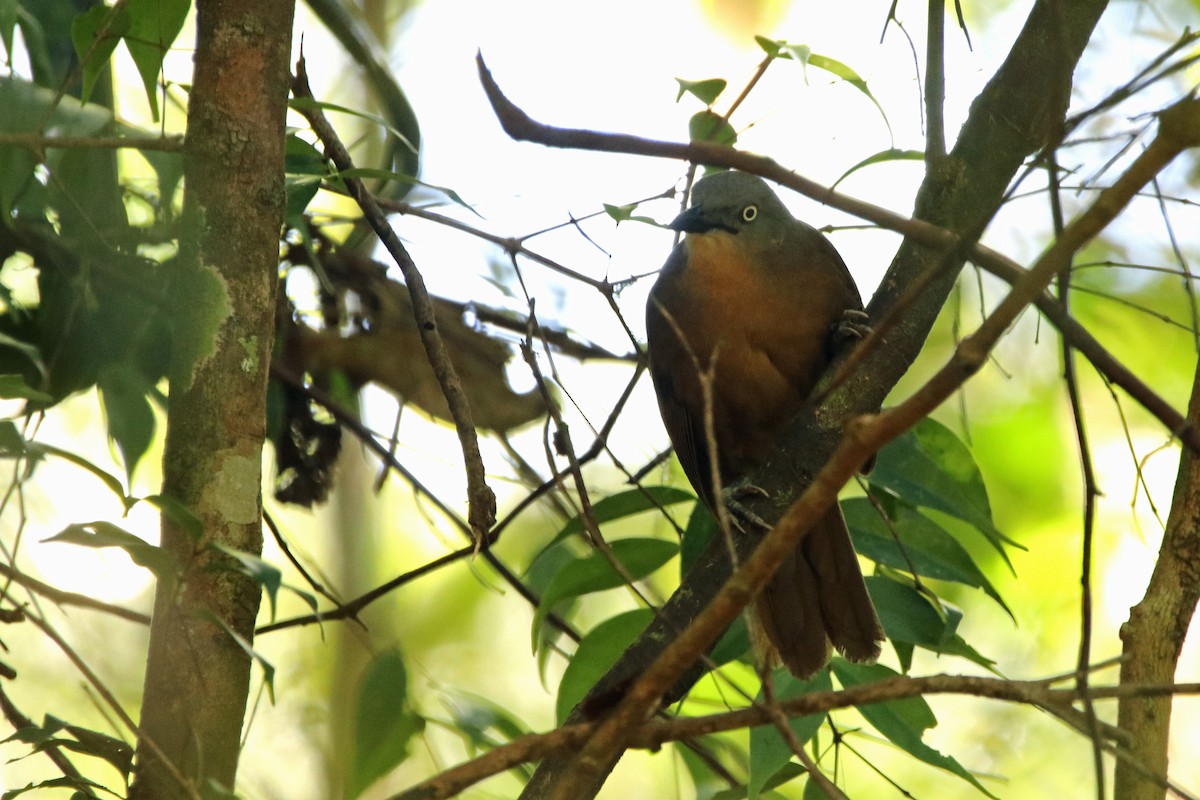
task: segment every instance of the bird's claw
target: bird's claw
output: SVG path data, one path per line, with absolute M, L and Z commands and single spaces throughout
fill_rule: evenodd
M 834 327 L 836 333 L 843 338 L 864 339 L 871 333 L 872 329 L 869 324 L 870 318 L 866 312 L 858 309 L 846 309 Z
M 751 497 L 769 498 L 769 493 L 760 487 L 750 483 L 740 482 L 723 488 L 721 495 L 722 502 L 732 517 L 734 526 L 744 533 L 747 526 L 758 528 L 768 532 L 772 526 L 744 505 L 741 500 Z

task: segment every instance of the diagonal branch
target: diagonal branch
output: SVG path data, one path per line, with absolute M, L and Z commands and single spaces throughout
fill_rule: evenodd
M 942 674 L 922 677 L 897 676 L 878 682 L 829 691 L 814 692 L 779 702 L 778 710 L 792 718 L 870 704 L 928 695 L 953 694 L 1016 703 L 1044 709 L 1056 716 L 1069 716 L 1080 697 L 1077 689 L 1051 689 L 1048 681 L 1016 681 L 996 678 Z M 391 800 L 438 800 L 456 795 L 487 778 L 526 763 L 577 749 L 598 723 L 584 723 L 565 726 L 548 733 L 526 735 L 443 772 L 392 797 Z M 771 711 L 763 705 L 703 716 L 648 721 L 631 733 L 631 748 L 655 750 L 672 741 L 770 724 Z M 1090 694 L 1095 700 L 1114 699 L 1168 698 L 1178 695 L 1200 694 L 1200 684 L 1122 684 L 1117 686 L 1093 687 Z
M 1130 200 L 1183 150 L 1200 144 L 1200 101 L 1189 97 L 1161 114 L 1159 135 L 1112 186 L 1097 196 L 1091 207 L 1070 225 L 973 334 L 962 340 L 950 360 L 923 386 L 901 404 L 871 417 L 864 416 L 852 421 L 832 456 L 807 488 L 708 605 L 630 687 L 613 712 L 597 728 L 550 797 L 559 800 L 583 797 L 607 772 L 610 763 L 629 745 L 629 732 L 647 719 L 681 674 L 703 654 L 771 578 L 776 568 L 798 545 L 822 512 L 836 501 L 838 491 L 873 453 L 928 415 L 984 365 L 991 350 L 1020 313 L 1047 287 L 1072 256 L 1118 215 Z
M 495 521 L 496 507 L 495 495 L 488 485 L 472 414 L 463 388 L 437 328 L 434 310 L 421 274 L 381 209 L 360 179 L 343 176 L 343 180 L 370 225 L 402 271 L 411 296 L 415 320 L 430 363 L 451 412 L 465 460 L 469 505 L 468 518 L 476 541 L 482 544 Z M 327 155 L 338 171 L 345 172 L 354 168 L 351 157 L 318 106 L 312 103 L 313 97 L 308 84 L 304 61 L 302 56 L 296 66 L 293 94 L 296 98 L 310 101 L 298 109 L 324 144 Z
M 671 158 L 744 171 L 762 176 L 821 203 L 906 236 L 906 247 L 921 246 L 935 259 L 963 248 L 965 243 L 953 230 L 918 218 L 910 218 L 862 200 L 835 191 L 795 173 L 769 158 L 708 142 L 671 142 L 621 134 L 556 127 L 535 121 L 504 95 L 480 56 L 476 58 L 482 84 L 505 131 L 515 139 L 559 147 L 568 147 L 625 154 Z M 1036 304 L 1074 349 L 1078 349 L 1109 382 L 1121 387 L 1194 451 L 1200 453 L 1200 432 L 1188 424 L 1183 415 L 1103 347 L 1086 329 L 1072 318 L 1055 298 L 1047 294 L 1037 297 Z M 1014 283 L 1024 271 L 1015 261 L 977 242 L 963 252 L 973 262 L 1008 283 Z M 911 281 L 891 280 L 892 287 L 908 287 Z M 846 366 L 859 363 L 857 357 Z M 872 311 L 883 304 L 875 302 Z

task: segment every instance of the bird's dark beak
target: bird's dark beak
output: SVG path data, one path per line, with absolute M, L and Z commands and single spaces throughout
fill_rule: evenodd
M 726 225 L 722 224 L 706 213 L 705 208 L 701 205 L 694 205 L 677 216 L 667 227 L 674 230 L 687 233 L 704 233 L 719 229 L 736 234 L 736 230 Z

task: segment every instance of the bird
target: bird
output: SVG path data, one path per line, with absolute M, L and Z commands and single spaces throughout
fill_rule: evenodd
M 720 484 L 735 493 L 755 490 L 745 480 L 767 458 L 788 422 L 801 410 L 846 334 L 844 322 L 865 318 L 861 298 L 851 274 L 833 244 L 819 231 L 794 217 L 766 182 L 750 173 L 727 171 L 707 175 L 693 185 L 690 205 L 667 226 L 685 234 L 669 255 L 649 294 L 646 315 L 648 363 L 663 422 L 684 473 L 700 498 L 711 509 L 728 498 L 714 496 L 712 450 L 705 432 L 705 401 L 700 372 L 711 374 L 711 412 Z M 798 679 L 811 677 L 828 663 L 833 648 L 851 661 L 872 663 L 880 656 L 884 633 L 866 586 L 841 510 L 836 502 L 821 517 L 755 600 L 759 651 L 769 667 L 782 662 Z

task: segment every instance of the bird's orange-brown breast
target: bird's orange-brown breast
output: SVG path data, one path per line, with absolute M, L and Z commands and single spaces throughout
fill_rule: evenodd
M 672 257 L 656 285 L 648 321 L 652 342 L 651 362 L 660 395 L 660 406 L 673 442 L 691 439 L 694 445 L 677 448 L 688 477 L 707 485 L 702 454 L 704 406 L 695 368 L 714 369 L 712 409 L 722 480 L 731 482 L 754 468 L 766 456 L 783 425 L 798 411 L 825 367 L 828 331 L 848 305 L 845 293 L 822 279 L 821 271 L 807 269 L 801 264 L 763 264 L 761 253 L 752 253 L 739 236 L 722 231 L 689 235 Z M 666 315 L 655 315 L 654 303 L 660 304 Z
M 850 273 L 834 247 L 819 231 L 794 218 L 764 182 L 746 173 L 726 172 L 706 176 L 694 185 L 690 206 L 668 226 L 688 235 L 671 253 L 655 284 L 647 308 L 647 336 L 652 374 L 662 416 L 680 462 L 693 486 L 711 508 L 720 501 L 715 490 L 706 416 L 710 411 L 713 435 L 719 451 L 719 478 L 725 486 L 749 476 L 774 449 L 777 437 L 803 405 L 826 366 L 835 342 L 834 327 L 848 310 L 861 311 L 861 300 Z M 832 646 L 853 661 L 872 662 L 880 655 L 883 634 L 839 508 L 835 505 L 826 511 L 756 599 L 757 618 L 764 641 L 764 664 L 772 664 L 774 652 L 796 677 L 808 678 L 827 663 Z M 699 379 L 699 374 L 712 375 L 711 385 Z

